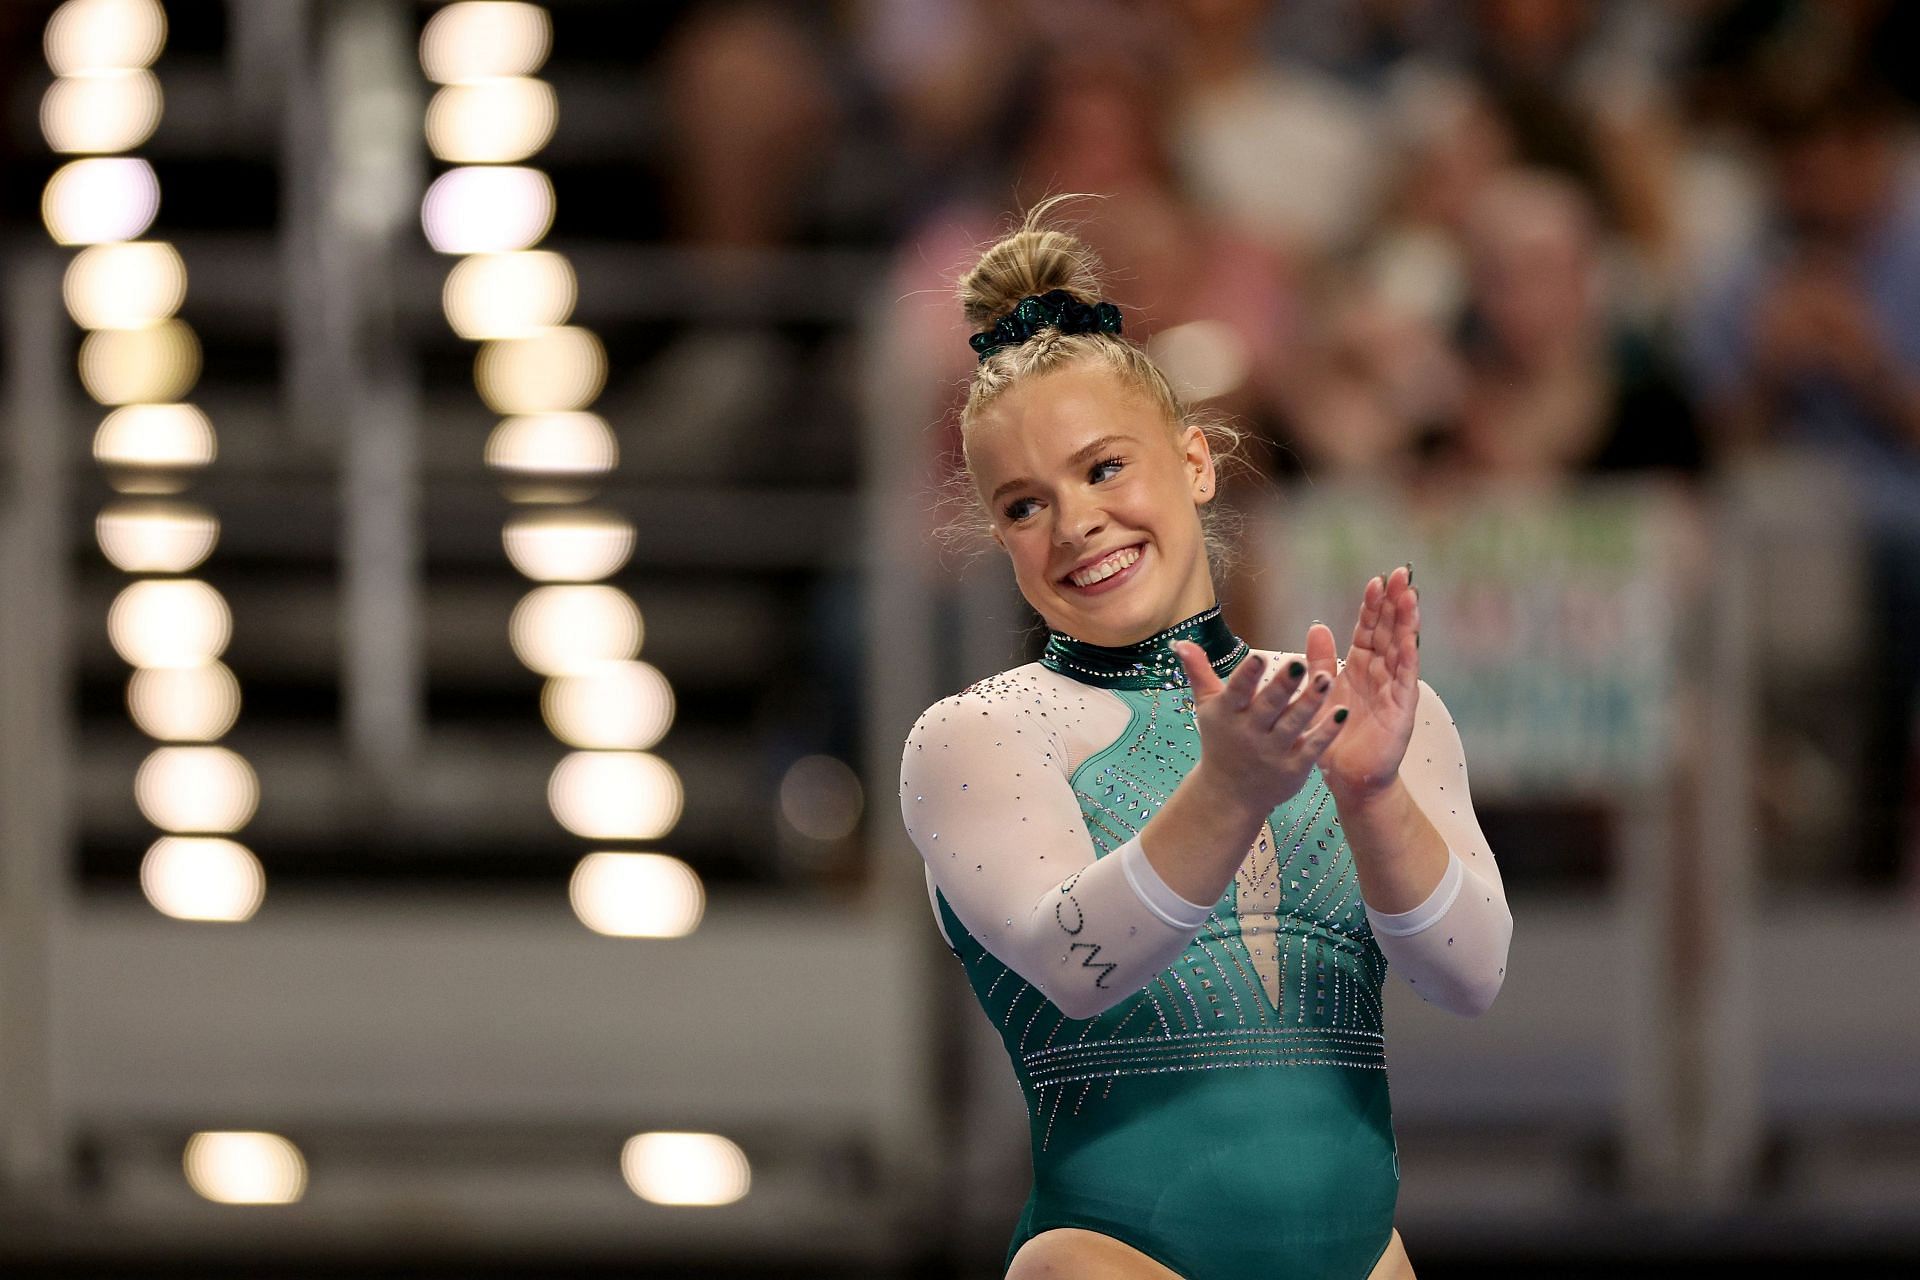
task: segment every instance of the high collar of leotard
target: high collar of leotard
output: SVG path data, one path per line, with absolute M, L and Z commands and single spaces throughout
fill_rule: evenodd
M 1182 639 L 1200 645 L 1215 672 L 1224 678 L 1248 652 L 1247 644 L 1232 633 L 1216 605 L 1140 641 L 1119 647 L 1100 646 L 1052 631 L 1039 661 L 1046 667 L 1081 682 L 1107 688 L 1133 690 L 1182 688 L 1189 682 L 1172 645 Z

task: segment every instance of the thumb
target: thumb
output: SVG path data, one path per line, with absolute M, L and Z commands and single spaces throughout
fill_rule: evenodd
M 1330 678 L 1338 676 L 1338 664 L 1336 646 L 1332 630 L 1323 623 L 1315 622 L 1309 629 L 1306 640 L 1305 656 L 1310 672 L 1316 674 L 1324 670 Z
M 1172 646 L 1193 689 L 1196 701 L 1207 699 L 1221 692 L 1223 683 L 1206 658 L 1205 651 L 1198 645 L 1189 641 L 1177 641 Z

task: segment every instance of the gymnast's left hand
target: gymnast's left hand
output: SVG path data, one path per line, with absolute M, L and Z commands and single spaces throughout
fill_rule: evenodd
M 1413 730 L 1419 694 L 1417 633 L 1420 622 L 1418 597 L 1411 585 L 1411 566 L 1403 566 L 1368 580 L 1343 670 L 1339 669 L 1326 705 L 1344 704 L 1351 709 L 1345 726 L 1317 763 L 1337 802 L 1363 801 L 1384 792 L 1395 781 Z M 1307 632 L 1306 657 L 1310 670 L 1335 672 L 1338 667 L 1333 630 L 1318 622 Z

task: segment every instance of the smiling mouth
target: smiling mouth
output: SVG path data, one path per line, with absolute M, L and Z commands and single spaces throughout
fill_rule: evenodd
M 1119 573 L 1138 561 L 1143 552 L 1143 544 L 1138 544 L 1110 553 L 1094 564 L 1085 568 L 1076 570 L 1064 576 L 1063 581 L 1082 588 L 1093 586 Z

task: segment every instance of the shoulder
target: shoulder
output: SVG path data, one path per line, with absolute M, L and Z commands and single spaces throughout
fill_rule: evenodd
M 939 730 L 946 738 L 976 729 L 982 725 L 1002 725 L 1046 717 L 1046 713 L 1070 707 L 1099 692 L 1034 662 L 991 675 L 930 705 L 919 717 L 909 737 L 909 744 Z

